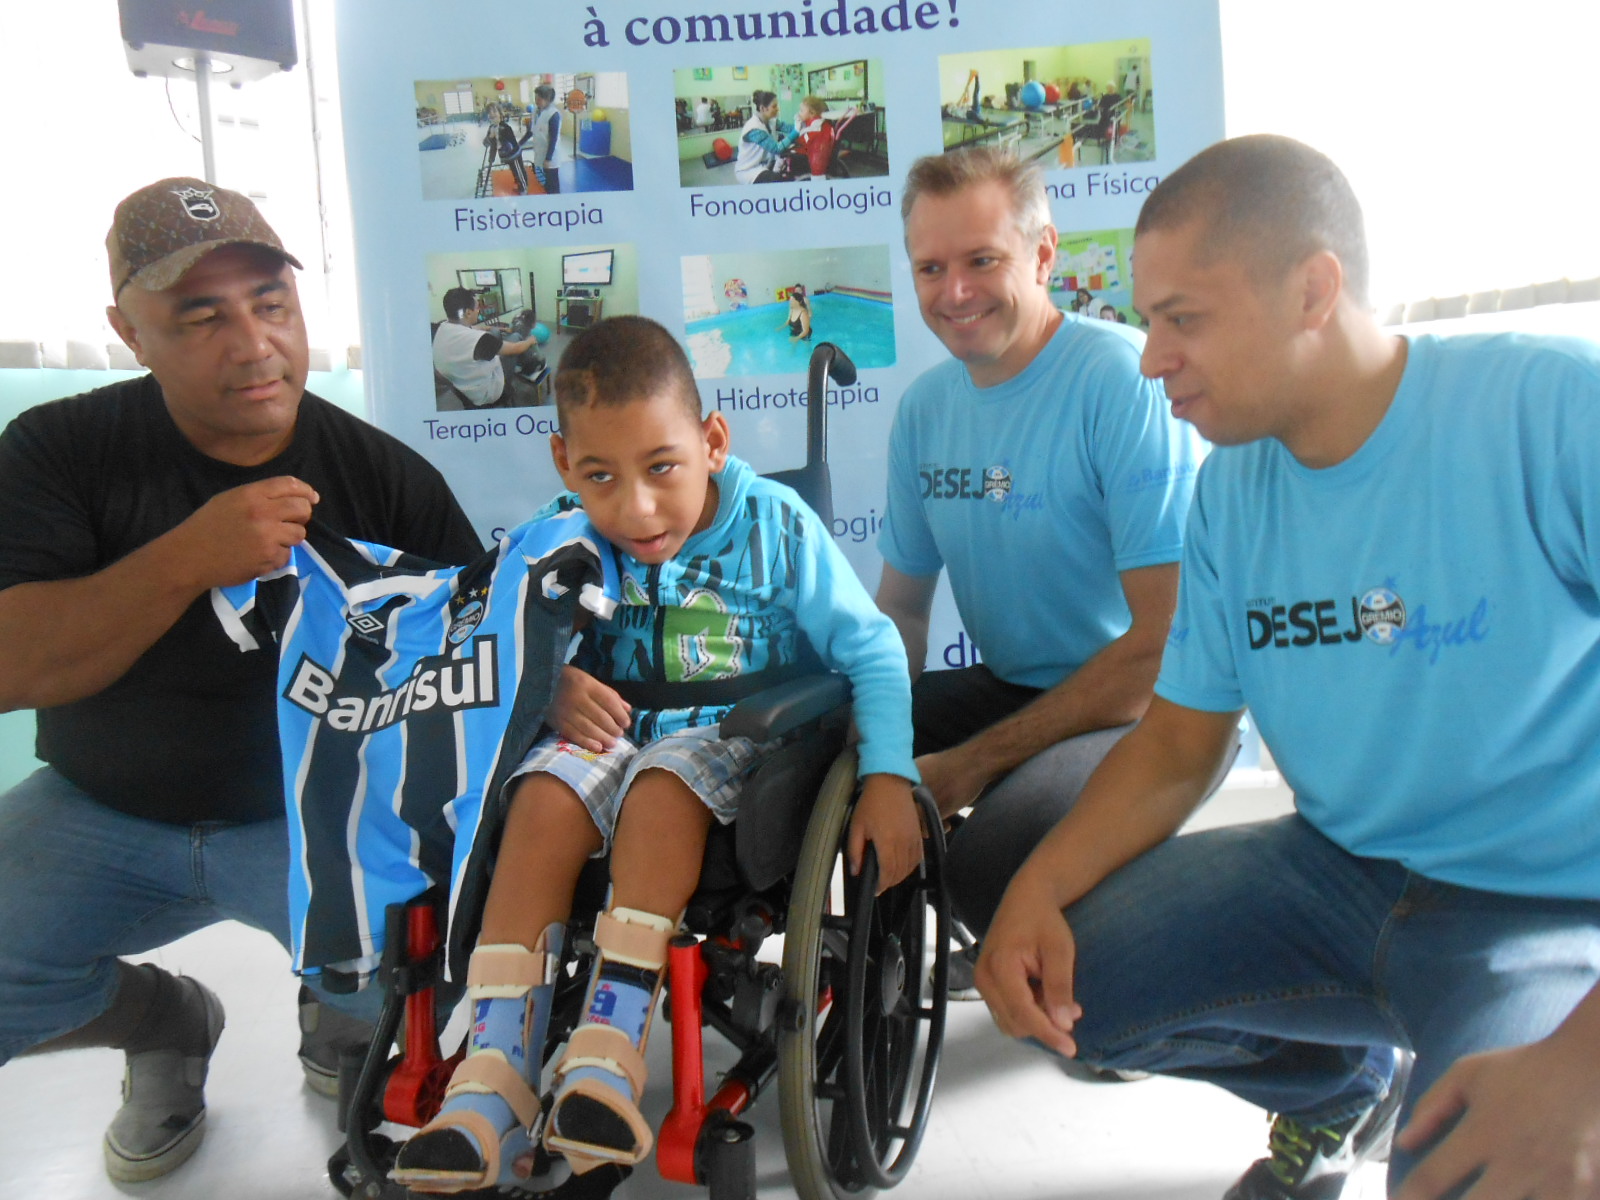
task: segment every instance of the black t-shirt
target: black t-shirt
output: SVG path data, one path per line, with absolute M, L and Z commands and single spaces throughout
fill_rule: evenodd
M 319 491 L 315 517 L 336 532 L 396 547 L 442 563 L 462 564 L 481 553 L 482 546 L 439 472 L 400 441 L 308 392 L 301 401 L 293 442 L 283 454 L 256 467 L 240 467 L 204 456 L 182 435 L 168 413 L 158 383 L 149 375 L 36 407 L 20 415 L 0 435 L 0 586 L 79 577 L 99 571 L 179 524 L 215 494 L 260 479 L 293 474 Z M 37 755 L 98 800 L 120 811 L 167 822 L 262 820 L 282 815 L 281 767 L 275 724 L 275 654 L 267 651 L 243 653 L 225 636 L 206 593 L 114 683 L 94 696 L 38 711 Z

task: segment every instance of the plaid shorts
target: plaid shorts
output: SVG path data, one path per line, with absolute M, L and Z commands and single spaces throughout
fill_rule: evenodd
M 602 853 L 609 852 L 622 801 L 639 772 L 661 768 L 677 776 L 699 797 L 720 823 L 727 824 L 735 817 L 743 782 L 781 742 L 781 738 L 759 744 L 748 738 L 720 738 L 718 725 L 680 729 L 641 746 L 621 737 L 611 751 L 594 753 L 553 734 L 535 745 L 514 773 L 513 778 L 536 772 L 549 773 L 571 787 L 588 809 L 605 842 Z

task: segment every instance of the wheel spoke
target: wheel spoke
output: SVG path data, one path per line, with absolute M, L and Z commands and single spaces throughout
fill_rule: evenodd
M 890 1111 L 888 1115 L 892 1118 L 898 1117 L 904 1108 L 909 1083 L 914 1073 L 914 1055 L 918 1042 L 915 1023 L 903 1014 L 892 1014 L 885 1022 L 883 1057 L 887 1083 L 885 1098 Z
M 870 1061 L 876 1102 L 871 1116 L 880 1160 L 884 1149 L 883 1128 L 897 1113 L 890 1111 L 895 1099 L 893 1062 L 895 1055 L 895 1027 L 892 1021 L 880 1018 L 877 1024 L 875 1050 Z
M 819 1084 L 825 1080 L 833 1080 L 844 1057 L 846 1045 L 846 1025 L 842 1005 L 836 1003 L 830 1011 L 817 1035 L 816 1046 L 816 1066 L 815 1077 Z
M 847 1105 L 841 1101 L 831 1105 L 827 1142 L 827 1156 L 833 1177 L 841 1183 L 849 1184 L 857 1175 L 852 1150 L 849 1124 L 846 1114 Z

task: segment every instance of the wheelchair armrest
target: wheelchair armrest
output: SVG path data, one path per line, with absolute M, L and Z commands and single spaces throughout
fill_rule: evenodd
M 835 674 L 819 674 L 789 681 L 763 690 L 741 700 L 729 711 L 720 724 L 720 732 L 723 737 L 747 737 L 759 743 L 790 733 L 846 704 L 850 696 L 850 685 L 845 677 Z

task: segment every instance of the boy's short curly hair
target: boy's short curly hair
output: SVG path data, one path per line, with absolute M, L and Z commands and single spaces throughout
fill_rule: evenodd
M 702 419 L 701 399 L 687 355 L 676 339 L 660 324 L 646 317 L 630 315 L 604 319 L 579 334 L 565 349 L 554 378 L 558 425 L 565 436 L 570 412 L 591 406 L 619 406 L 671 391 L 697 423 Z

